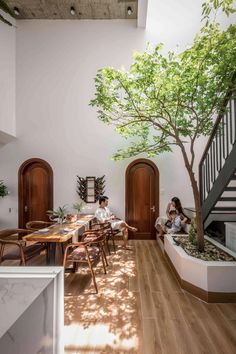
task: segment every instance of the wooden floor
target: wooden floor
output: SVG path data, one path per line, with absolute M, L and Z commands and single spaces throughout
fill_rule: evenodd
M 162 353 L 169 354 L 214 353 L 225 354 L 236 353 L 236 304 L 207 304 L 197 299 L 180 288 L 163 255 L 155 241 L 130 241 L 131 251 L 125 251 L 119 247 L 116 254 L 108 257 L 109 265 L 105 276 L 100 265 L 96 266 L 96 276 L 100 294 L 95 295 L 88 268 L 79 268 L 79 274 L 67 274 L 65 281 L 65 354 L 115 354 L 137 353 L 144 354 L 157 354 Z M 36 258 L 33 264 L 40 265 L 40 258 Z
M 125 251 L 119 248 L 118 253 L 109 257 L 110 266 L 107 275 L 103 275 L 101 268 L 96 270 L 99 292 L 98 296 L 93 294 L 94 290 L 89 275 L 84 274 L 68 275 L 65 284 L 65 353 L 81 354 L 110 353 L 124 354 L 129 353 L 151 354 L 204 353 L 208 354 L 217 353 L 236 353 L 236 304 L 207 304 L 185 292 L 180 288 L 165 259 L 157 245 L 156 241 L 129 241 L 133 251 Z

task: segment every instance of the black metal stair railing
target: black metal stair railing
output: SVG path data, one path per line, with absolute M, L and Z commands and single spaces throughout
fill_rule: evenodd
M 222 182 L 224 181 L 225 185 L 222 185 L 222 190 L 217 189 L 218 198 L 219 197 L 229 181 L 236 165 L 236 161 L 231 172 L 227 163 L 226 162 L 234 148 L 236 140 L 236 98 L 231 98 L 226 105 L 227 109 L 225 114 L 218 117 L 216 121 L 210 138 L 208 142 L 199 165 L 199 183 L 201 199 L 203 207 L 203 219 L 206 219 L 210 211 L 210 207 L 213 208 L 217 198 L 211 197 L 212 205 L 204 209 L 204 204 L 211 193 L 214 185 L 220 174 L 224 174 L 221 176 Z

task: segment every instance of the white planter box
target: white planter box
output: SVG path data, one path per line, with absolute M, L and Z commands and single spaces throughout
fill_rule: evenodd
M 186 290 L 193 289 L 195 288 L 196 292 L 202 290 L 203 298 L 206 299 L 211 292 L 212 297 L 220 298 L 219 293 L 231 295 L 236 298 L 236 262 L 205 261 L 189 256 L 181 247 L 176 245 L 170 235 L 165 235 L 164 250 L 175 269 L 178 274 L 179 279 L 186 285 Z M 219 244 L 217 247 L 221 248 Z M 223 246 L 222 249 L 226 249 Z M 224 302 L 223 300 L 218 302 Z
M 236 252 L 236 223 L 230 222 L 225 222 L 226 229 L 226 233 L 225 242 L 227 247 L 231 250 Z

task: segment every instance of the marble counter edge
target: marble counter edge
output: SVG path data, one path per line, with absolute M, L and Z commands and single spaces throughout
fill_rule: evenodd
M 1 318 L 5 320 L 0 322 L 0 338 L 4 335 L 33 302 L 46 288 L 51 282 L 56 280 L 58 276 L 63 278 L 64 274 L 64 267 L 0 267 L 0 308 Z

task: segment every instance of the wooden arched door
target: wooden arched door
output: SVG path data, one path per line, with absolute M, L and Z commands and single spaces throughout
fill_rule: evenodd
M 126 172 L 126 220 L 129 224 L 138 228 L 138 233 L 130 233 L 130 238 L 141 239 L 155 239 L 155 229 L 154 225 L 156 219 L 159 214 L 159 172 L 156 166 L 152 161 L 145 159 L 137 159 L 128 166 Z
M 53 172 L 51 166 L 45 161 L 41 159 L 37 158 L 33 158 L 24 162 L 21 166 L 18 173 L 19 214 L 19 227 L 24 229 L 26 222 L 33 220 L 37 220 L 48 221 L 48 217 L 46 211 L 53 208 Z

